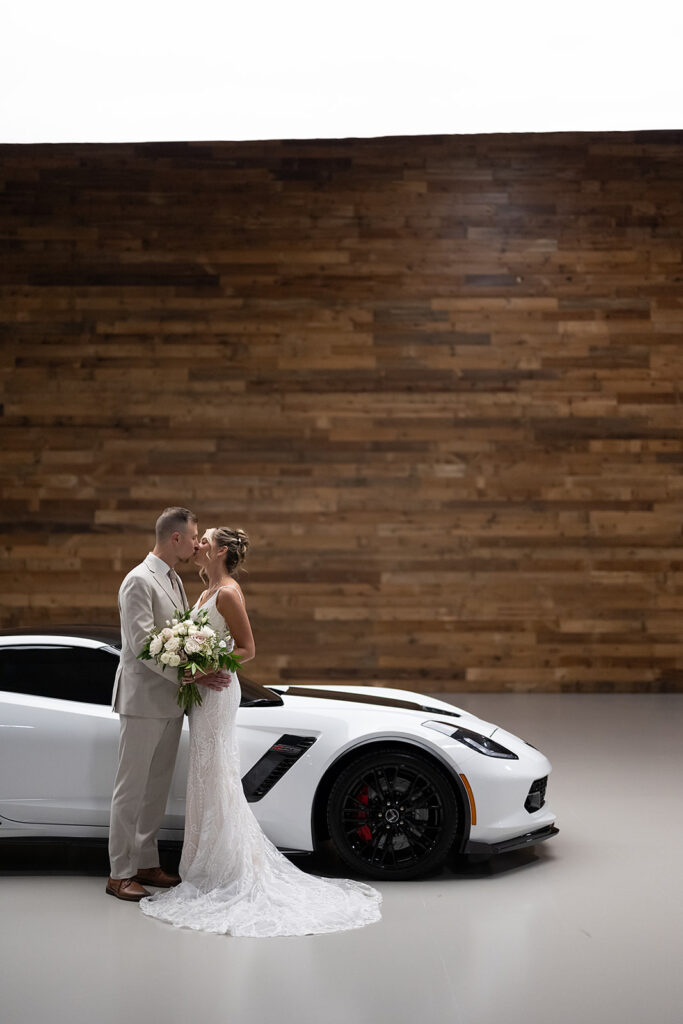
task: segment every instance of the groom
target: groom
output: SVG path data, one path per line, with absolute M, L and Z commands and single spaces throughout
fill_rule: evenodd
M 183 710 L 177 703 L 177 679 L 173 671 L 167 673 L 153 661 L 139 661 L 137 657 L 150 630 L 164 626 L 176 609 L 185 610 L 188 606 L 182 583 L 174 567 L 192 558 L 198 549 L 197 517 L 189 509 L 171 507 L 164 510 L 156 522 L 156 543 L 152 552 L 125 577 L 118 592 L 122 639 L 121 658 L 114 685 L 113 708 L 120 716 L 119 762 L 111 808 L 109 849 L 111 873 L 106 886 L 107 893 L 123 900 L 136 902 L 150 894 L 141 883 L 167 888 L 179 883 L 179 876 L 165 873 L 159 865 L 157 836 L 164 814 L 182 728 Z M 208 674 L 194 680 L 212 689 L 222 689 L 230 681 L 223 675 Z

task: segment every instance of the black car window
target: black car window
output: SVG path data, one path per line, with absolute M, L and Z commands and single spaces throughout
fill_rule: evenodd
M 110 705 L 115 674 L 118 664 L 118 658 L 113 652 L 101 649 L 61 645 L 34 645 L 0 646 L 0 690 L 23 694 L 104 705 Z

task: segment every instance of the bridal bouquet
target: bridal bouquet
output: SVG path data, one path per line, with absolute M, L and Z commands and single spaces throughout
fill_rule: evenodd
M 176 668 L 179 684 L 177 703 L 186 710 L 202 703 L 202 697 L 194 680 L 196 673 L 213 673 L 221 670 L 236 671 L 241 663 L 241 659 L 232 653 L 232 638 L 228 632 L 220 636 L 208 623 L 208 612 L 200 611 L 193 616 L 190 610 L 184 612 L 176 611 L 172 620 L 168 620 L 165 628 L 152 630 L 146 639 L 142 651 L 136 656 L 141 660 L 153 660 L 164 667 Z

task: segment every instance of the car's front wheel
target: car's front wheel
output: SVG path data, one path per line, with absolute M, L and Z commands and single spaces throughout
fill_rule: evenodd
M 375 879 L 409 879 L 425 874 L 442 864 L 452 846 L 459 827 L 458 802 L 451 784 L 445 774 L 426 755 L 388 747 L 363 754 L 342 770 L 330 792 L 327 808 L 328 827 L 332 841 L 340 857 L 353 869 Z

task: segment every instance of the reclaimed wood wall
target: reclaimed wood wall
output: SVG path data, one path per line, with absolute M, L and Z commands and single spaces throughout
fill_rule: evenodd
M 254 678 L 393 685 L 424 690 L 671 690 L 683 688 L 683 421 L 683 132 L 437 137 L 305 142 L 0 146 L 2 228 L 2 554 L 0 588 L 3 626 L 115 622 L 119 579 L 149 550 L 155 516 L 166 504 L 189 504 L 205 526 L 228 523 L 248 529 L 253 545 L 245 587 L 257 641 Z M 200 590 L 189 568 L 183 574 L 192 598 Z

